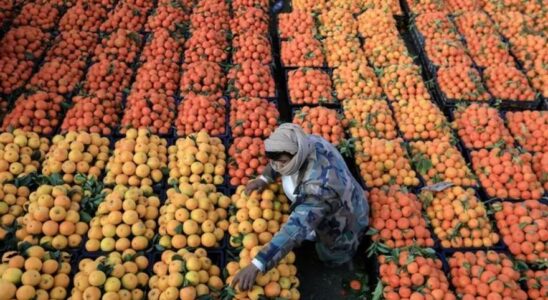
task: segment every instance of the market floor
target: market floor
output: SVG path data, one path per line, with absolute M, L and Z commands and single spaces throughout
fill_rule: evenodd
M 327 267 L 318 259 L 313 242 L 305 242 L 295 251 L 297 259 L 295 263 L 298 270 L 298 276 L 300 279 L 300 285 L 299 289 L 302 300 L 324 300 L 351 299 L 348 297 L 344 296 L 344 292 L 343 285 L 351 280 L 356 278 L 356 273 L 373 274 L 366 266 L 365 251 L 367 242 L 364 241 L 360 247 L 353 261 L 353 270 L 350 270 L 348 265 L 335 268 L 331 268 Z

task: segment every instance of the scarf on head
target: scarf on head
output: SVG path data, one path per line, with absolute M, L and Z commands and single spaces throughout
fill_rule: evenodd
M 271 135 L 269 138 L 264 141 L 266 152 L 287 152 L 293 155 L 293 157 L 284 167 L 280 168 L 271 163 L 272 168 L 283 176 L 288 176 L 297 173 L 306 160 L 308 156 L 313 150 L 313 145 L 309 140 L 307 135 L 300 126 L 289 123 L 284 123 L 279 126 Z

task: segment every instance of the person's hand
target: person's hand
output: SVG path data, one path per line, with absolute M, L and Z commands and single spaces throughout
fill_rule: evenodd
M 253 286 L 258 275 L 260 271 L 254 264 L 250 264 L 250 265 L 239 271 L 234 277 L 231 283 L 231 287 L 236 287 L 239 282 L 239 289 L 242 291 L 246 291 L 250 290 Z
M 268 184 L 264 181 L 258 178 L 248 182 L 248 183 L 245 188 L 245 191 L 246 195 L 250 195 L 253 191 L 257 191 L 261 192 Z

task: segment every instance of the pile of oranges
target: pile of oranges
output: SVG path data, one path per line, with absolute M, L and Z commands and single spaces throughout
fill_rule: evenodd
M 24 186 L 17 187 L 16 185 L 8 183 L 0 183 L 0 242 L 11 237 L 10 229 L 18 223 L 22 223 L 22 218 L 25 212 L 24 207 L 29 200 L 30 190 L 28 187 Z
M 186 247 L 195 248 L 200 247 L 211 248 L 215 247 L 220 248 L 225 232 L 229 226 L 227 209 L 231 203 L 230 198 L 217 191 L 214 185 L 199 184 L 198 183 L 191 185 L 183 183 L 176 188 L 172 188 L 167 191 L 167 198 L 166 202 L 160 209 L 160 216 L 158 220 L 159 226 L 159 233 L 161 237 L 159 241 L 160 246 L 167 248 L 180 249 Z
M 219 291 L 223 288 L 223 282 L 221 278 L 221 269 L 208 257 L 205 249 L 198 248 L 192 252 L 186 249 L 181 249 L 176 252 L 169 250 L 164 251 L 161 255 L 161 259 L 153 265 L 153 274 L 148 282 L 149 290 L 146 298 L 151 300 L 166 299 L 197 299 L 198 297 L 210 295 L 216 297 L 219 295 Z
M 82 197 L 82 193 L 81 189 L 77 187 L 73 188 L 67 185 L 56 186 L 46 185 L 41 185 L 38 189 L 30 194 L 26 213 L 22 220 L 22 228 L 15 233 L 19 237 L 24 237 L 24 241 L 35 243 L 51 245 L 54 249 L 77 248 L 82 242 L 82 238 L 90 227 L 80 217 L 80 201 Z
M 168 147 L 169 163 L 168 162 L 169 172 L 168 184 L 191 183 L 212 183 L 216 185 L 220 185 L 224 183 L 224 178 L 226 167 L 226 158 L 225 147 L 220 138 L 214 137 L 210 137 L 204 130 L 196 134 L 193 134 L 185 138 L 178 139 L 175 144 Z
M 286 299 L 295 300 L 301 299 L 298 289 L 300 282 L 296 275 L 298 270 L 294 264 L 296 258 L 295 253 L 291 251 L 273 268 L 267 272 L 258 275 L 252 288 L 250 291 L 241 291 L 236 287 L 236 299 L 259 299 L 262 297 L 269 299 L 274 299 L 278 297 Z M 226 285 L 230 284 L 237 272 L 251 264 L 251 261 L 263 247 L 257 246 L 250 249 L 244 249 L 240 252 L 238 261 L 229 262 L 226 267 L 228 275 L 226 279 Z
M 378 260 L 380 264 L 379 272 L 380 274 L 380 279 L 385 287 L 383 293 L 385 299 L 438 299 L 453 300 L 457 299 L 455 294 L 450 290 L 448 277 L 444 272 L 442 262 L 439 258 L 434 255 L 423 254 L 415 249 L 405 249 L 396 257 L 385 255 L 379 256 Z
M 461 248 L 465 247 L 470 248 L 491 247 L 499 242 L 499 235 L 493 231 L 493 228 L 487 215 L 487 210 L 485 206 L 476 195 L 474 189 L 455 186 L 439 192 L 434 192 L 425 190 L 421 192 L 420 197 L 426 210 L 426 214 L 432 225 L 434 232 L 440 241 L 442 248 Z
M 146 271 L 150 262 L 145 255 L 130 249 L 121 252 L 113 252 L 105 256 L 100 256 L 94 259 L 90 258 L 83 258 L 78 263 L 78 271 L 74 277 L 74 286 L 72 290 L 72 299 L 124 299 L 129 297 L 133 299 L 146 299 L 144 291 L 149 279 Z
M 41 138 L 38 134 L 15 129 L 12 134 L 7 132 L 0 134 L 0 182 L 4 182 L 9 181 L 21 176 L 27 175 L 34 172 L 37 172 L 49 148 L 49 140 L 45 138 Z
M 312 107 L 305 106 L 294 114 L 293 123 L 299 125 L 305 133 L 317 135 L 322 137 L 326 140 L 337 146 L 344 138 L 345 121 L 344 121 L 336 110 L 323 107 Z
M 236 213 L 229 217 L 230 224 L 228 230 L 230 237 L 230 245 L 233 247 L 242 247 L 249 250 L 258 245 L 266 245 L 280 229 L 283 223 L 287 222 L 289 209 L 289 202 L 286 196 L 282 192 L 280 185 L 275 183 L 270 185 L 261 193 L 255 191 L 250 195 L 245 195 L 244 186 L 239 186 L 232 198 L 232 203 L 236 209 Z
M 396 185 L 384 188 L 374 188 L 369 192 L 368 197 L 371 207 L 371 223 L 376 232 L 372 237 L 373 241 L 380 241 L 390 248 L 399 248 L 415 244 L 421 247 L 434 247 L 434 242 L 426 225 L 426 222 L 421 213 L 422 209 L 422 204 L 414 194 L 405 191 Z
M 68 288 L 70 284 L 70 277 L 71 270 L 70 259 L 70 255 L 65 252 L 56 253 L 48 251 L 40 246 L 32 246 L 21 252 L 7 252 L 2 257 L 2 262 L 0 265 L 0 286 L 2 293 L 2 299 L 66 299 L 68 295 Z
M 86 250 L 90 252 L 102 251 L 104 252 L 119 251 L 123 251 L 130 248 L 139 251 L 147 249 L 156 231 L 157 225 L 156 221 L 159 215 L 160 199 L 156 196 L 152 195 L 148 195 L 141 189 L 137 187 L 127 187 L 119 185 L 107 194 L 104 201 L 99 204 L 95 217 L 90 222 L 90 228 L 87 234 L 88 238 L 85 245 Z
M 110 142 L 107 137 L 103 137 L 96 133 L 77 132 L 69 132 L 64 135 L 58 135 L 53 137 L 51 147 L 46 155 L 45 160 L 42 166 L 42 174 L 49 176 L 53 174 L 60 174 L 65 183 L 73 183 L 75 175 L 82 174 L 98 179 L 104 169 L 109 158 L 110 151 L 109 146 Z
M 163 171 L 167 170 L 167 141 L 159 136 L 150 134 L 146 129 L 142 128 L 138 130 L 134 129 L 129 129 L 126 133 L 125 137 L 116 142 L 114 152 L 110 158 L 106 166 L 108 171 L 104 179 L 105 185 L 127 185 L 142 188 L 150 191 L 153 185 L 162 181 L 164 177 Z
M 390 185 L 395 184 L 409 186 L 418 186 L 420 182 L 415 171 L 412 169 L 404 147 L 400 144 L 403 142 L 401 139 L 389 140 L 374 138 L 363 138 L 356 141 L 356 149 L 355 160 L 366 183 L 367 187 L 380 187 L 384 185 Z

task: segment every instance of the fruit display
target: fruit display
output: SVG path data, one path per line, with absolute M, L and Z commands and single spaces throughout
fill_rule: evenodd
M 317 1 L 313 0 L 293 0 L 292 3 L 293 8 L 297 11 L 300 11 L 308 13 L 322 11 L 325 7 L 326 9 L 326 0 L 321 0 Z
M 424 82 L 421 76 L 420 69 L 415 65 L 390 65 L 382 70 L 382 73 L 379 79 L 381 85 L 389 100 L 393 101 L 410 100 L 431 100 L 431 96 L 428 92 Z
M 367 99 L 372 99 L 381 98 L 383 91 L 379 84 L 373 69 L 369 68 L 365 63 L 357 62 L 350 62 L 339 66 L 333 70 L 332 78 L 337 98 L 341 101 L 358 98 Z
M 0 249 L 4 250 L 8 247 L 12 247 L 15 245 L 7 245 L 10 244 L 9 239 L 14 237 L 15 232 L 13 228 L 23 221 L 22 219 L 25 212 L 24 207 L 29 201 L 30 189 L 25 186 L 18 186 L 8 183 L 0 183 L 0 195 L 2 196 L 0 202 L 0 240 L 5 244 Z
M 32 246 L 21 252 L 14 251 L 4 253 L 2 257 L 2 264 L 0 264 L 0 269 L 2 273 L 0 284 L 2 288 L 2 297 L 5 299 L 67 299 L 69 293 L 68 288 L 70 284 L 70 275 L 71 271 L 70 256 L 67 252 L 57 252 L 49 251 L 40 246 Z
M 145 128 L 153 134 L 162 135 L 169 135 L 175 115 L 176 105 L 174 97 L 168 96 L 162 92 L 152 91 L 147 92 L 145 91 L 133 90 L 126 99 L 124 116 L 122 117 L 120 127 L 120 133 L 125 134 L 129 128 L 140 129 Z
M 526 150 L 534 152 L 548 152 L 548 136 L 545 135 L 548 133 L 548 112 L 544 111 L 519 111 L 515 112 L 509 112 L 505 115 L 508 127 L 510 131 L 520 145 Z
M 101 59 L 101 60 L 89 67 L 89 69 L 85 79 L 83 89 L 87 94 L 98 97 L 100 99 L 114 101 L 115 104 L 122 102 L 122 94 L 124 90 L 130 86 L 130 76 L 132 75 L 132 71 L 127 64 L 121 61 L 111 61 L 107 59 Z
M 422 99 L 412 99 L 396 101 L 392 104 L 394 109 L 394 116 L 401 132 L 406 140 L 424 139 L 438 139 L 449 140 L 451 137 L 450 125 L 438 106 L 428 100 Z
M 124 29 L 118 29 L 101 40 L 101 43 L 96 46 L 94 52 L 93 61 L 99 61 L 105 59 L 112 61 L 118 61 L 123 62 L 129 65 L 133 63 L 137 57 L 138 51 L 143 41 L 142 36 L 137 32 Z
M 527 294 L 522 290 L 517 282 L 520 277 L 519 272 L 514 269 L 512 260 L 505 254 L 492 251 L 479 251 L 477 252 L 457 252 L 448 258 L 450 269 L 451 280 L 455 288 L 457 293 L 462 294 L 462 299 L 475 299 L 476 297 L 499 298 L 508 297 L 512 299 L 521 300 L 527 299 Z
M 407 186 L 418 186 L 420 182 L 415 172 L 412 168 L 404 146 L 402 146 L 403 140 L 399 139 L 390 140 L 364 137 L 356 141 L 355 150 L 355 161 L 368 188 L 395 184 Z
M 459 40 L 459 34 L 454 24 L 450 20 L 443 8 L 439 10 L 432 10 L 418 15 L 415 20 L 416 29 L 425 40 L 444 40 L 455 41 Z M 424 4 L 424 2 L 431 2 L 431 4 L 436 5 L 443 6 L 443 1 L 413 1 L 412 2 Z
M 431 63 L 435 66 L 445 66 L 459 64 L 468 65 L 472 65 L 472 61 L 466 52 L 466 48 L 461 42 L 452 40 L 441 40 L 433 39 L 431 40 L 427 40 L 425 44 L 425 51 L 427 56 Z
M 49 31 L 54 27 L 57 20 L 59 16 L 59 12 L 57 8 L 53 5 L 49 3 L 28 3 L 23 6 L 18 16 L 14 19 L 12 24 L 17 27 L 24 26 L 31 26 L 40 29 L 44 31 Z
M 140 31 L 143 27 L 146 21 L 146 17 L 147 13 L 145 9 L 142 8 L 125 1 L 123 2 L 119 2 L 114 9 L 110 11 L 108 15 L 106 20 L 100 25 L 99 30 L 103 32 L 110 32 L 117 29 L 125 29 L 133 31 Z
M 384 68 L 393 65 L 404 65 L 413 63 L 411 56 L 408 53 L 404 43 L 398 36 L 395 36 L 390 33 L 383 33 L 370 37 L 364 45 L 364 52 L 369 62 L 373 67 L 380 68 Z
M 176 252 L 171 250 L 167 250 L 161 253 L 161 258 L 152 266 L 153 273 L 148 283 L 149 289 L 146 298 L 151 300 L 166 299 L 197 299 L 197 297 L 218 295 L 223 286 L 223 282 L 221 278 L 221 270 L 217 262 L 208 257 L 205 249 L 201 248 L 197 248 L 192 252 L 186 249 L 181 249 Z
M 281 298 L 295 300 L 300 299 L 300 293 L 298 289 L 300 282 L 297 276 L 297 269 L 294 264 L 296 259 L 295 253 L 291 251 L 279 262 L 277 266 L 273 268 L 264 274 L 260 274 L 255 281 L 251 291 L 241 291 L 237 289 L 233 291 L 235 299 L 259 299 L 262 297 L 266 299 L 272 299 Z M 229 286 L 238 271 L 249 265 L 251 261 L 260 250 L 260 245 L 250 250 L 244 249 L 240 252 L 237 261 L 232 261 L 227 264 L 226 269 L 228 275 L 225 281 Z
M 199 1 L 193 9 L 190 18 L 190 27 L 193 31 L 199 28 L 204 27 L 209 29 L 213 29 L 218 32 L 222 32 L 228 30 L 230 26 L 229 22 L 230 18 L 228 3 L 223 1 L 215 0 L 210 1 Z
M 138 130 L 134 129 L 128 129 L 124 137 L 115 143 L 113 154 L 106 165 L 107 173 L 104 179 L 105 185 L 128 185 L 134 187 L 140 187 L 149 190 L 156 184 L 161 182 L 164 177 L 164 172 L 167 171 L 167 141 L 156 135 L 151 135 L 145 127 Z
M 240 98 L 231 100 L 230 123 L 232 137 L 240 137 L 244 136 L 265 138 L 269 137 L 276 127 L 278 123 L 279 113 L 275 104 L 270 102 L 265 99 L 257 98 Z
M 268 32 L 269 18 L 268 14 L 263 10 L 259 8 L 251 6 L 242 6 L 234 12 L 232 20 L 230 22 L 230 27 L 232 32 L 236 35 L 247 33 L 256 33 L 260 34 Z
M 150 32 L 154 31 L 155 32 L 161 28 L 174 32 L 178 28 L 184 25 L 184 23 L 188 20 L 188 16 L 181 7 L 178 6 L 179 3 L 173 2 L 168 4 L 159 4 L 157 8 L 150 14 L 145 25 L 145 29 Z
M 132 299 L 146 299 L 145 291 L 149 278 L 147 272 L 147 268 L 150 263 L 147 257 L 140 253 L 132 249 L 128 249 L 121 252 L 113 252 L 106 255 L 95 258 L 84 258 L 78 261 L 78 271 L 74 276 L 74 286 L 71 293 L 71 299 L 85 299 L 89 298 L 98 299 L 106 298 L 107 299 L 114 298 L 114 299 L 130 297 Z
M 220 66 L 216 63 L 205 61 L 199 61 L 197 62 L 186 65 L 182 77 L 181 75 L 180 89 L 181 95 L 186 97 L 192 94 L 201 95 L 221 97 L 226 86 L 226 79 Z
M 369 9 L 364 12 L 357 17 L 358 27 L 358 32 L 361 37 L 367 39 L 382 33 L 388 33 L 392 35 L 397 35 L 397 30 L 396 23 L 393 17 L 385 10 L 377 8 Z
M 227 76 L 228 82 L 227 90 L 231 97 L 260 97 L 262 98 L 275 97 L 276 93 L 275 82 L 269 65 L 263 65 L 259 62 L 250 60 L 247 60 L 242 63 L 231 68 Z
M 82 191 L 79 187 L 61 186 L 41 185 L 38 189 L 29 195 L 28 207 L 25 208 L 26 213 L 22 220 L 21 225 L 23 227 L 16 232 L 16 236 L 23 237 L 24 241 L 34 244 L 49 245 L 55 249 L 78 248 L 82 242 L 82 238 L 89 228 L 88 224 L 82 219 L 79 213 L 81 209 L 80 201 L 82 197 Z
M 344 100 L 343 105 L 345 118 L 348 123 L 350 135 L 355 138 L 363 138 L 367 137 L 374 138 L 382 138 L 390 140 L 395 139 L 398 135 L 396 128 L 397 126 L 387 102 L 382 100 L 366 99 L 355 99 Z
M 49 176 L 56 174 L 60 175 L 65 183 L 74 183 L 76 174 L 81 174 L 98 179 L 105 167 L 109 158 L 110 151 L 109 146 L 110 142 L 107 138 L 103 137 L 96 133 L 77 132 L 69 132 L 65 134 L 53 137 L 51 146 L 42 165 L 42 174 Z
M 103 19 L 107 17 L 108 11 L 101 3 L 87 2 L 89 3 L 81 2 L 77 2 L 75 5 L 68 9 L 59 22 L 59 29 L 63 31 L 77 30 L 91 32 L 97 32 L 101 24 Z
M 85 61 L 78 61 L 71 63 L 67 63 L 58 58 L 54 58 L 44 64 L 36 74 L 31 78 L 27 88 L 32 89 L 40 90 L 52 93 L 63 94 L 72 93 L 76 88 L 78 83 L 83 76 L 83 70 L 85 66 Z
M 494 231 L 487 214 L 487 208 L 478 198 L 474 189 L 455 186 L 439 192 L 423 190 L 419 197 L 425 207 L 426 215 L 430 221 L 434 232 L 443 248 L 471 248 L 492 247 L 498 243 L 500 239 L 499 235 Z
M 501 41 L 499 37 L 495 35 L 490 35 L 480 39 L 469 39 L 467 44 L 472 58 L 477 66 L 486 68 L 492 66 L 498 65 L 499 64 L 509 66 L 513 66 L 515 62 L 508 50 L 508 45 Z
M 263 140 L 259 138 L 253 138 L 247 136 L 243 137 L 235 138 L 228 152 L 229 157 L 228 166 L 228 173 L 230 177 L 230 185 L 237 186 L 241 184 L 245 185 L 249 180 L 253 179 L 257 176 L 261 175 L 268 162 L 265 153 Z
M 548 270 L 527 270 L 525 273 L 526 284 L 527 288 L 527 292 L 529 299 L 542 299 L 548 292 L 547 288 L 548 286 L 547 278 L 548 274 Z
M 489 197 L 518 199 L 527 200 L 540 198 L 544 192 L 542 186 L 533 170 L 532 164 L 533 156 L 529 153 L 521 153 L 516 149 L 508 149 L 494 148 L 490 150 L 483 149 L 471 152 L 471 156 L 472 164 L 482 186 Z
M 289 93 L 290 104 L 327 104 L 336 102 L 333 95 L 331 79 L 327 73 L 321 70 L 306 68 L 300 68 L 296 70 L 289 71 L 287 75 Z
M 49 140 L 45 138 L 41 138 L 38 134 L 30 132 L 25 132 L 16 128 L 12 133 L 6 132 L 0 134 L 0 183 L 8 182 L 20 177 L 36 172 L 40 169 L 42 161 L 44 160 L 45 156 L 49 149 Z
M 545 220 L 548 215 L 548 208 L 544 205 L 534 200 L 528 200 L 521 203 L 499 202 L 492 205 L 497 226 L 502 236 L 503 241 L 508 246 L 509 250 L 517 259 L 524 260 L 530 263 L 541 263 L 548 259 L 545 249 L 548 244 L 548 231 Z
M 378 256 L 380 281 L 384 287 L 381 294 L 387 299 L 436 299 L 453 300 L 457 298 L 453 291 L 451 291 L 448 277 L 445 273 L 442 262 L 430 249 L 404 248 L 404 250 L 396 254 Z
M 197 183 L 205 183 L 219 185 L 223 184 L 226 167 L 226 155 L 225 146 L 219 137 L 211 137 L 204 131 L 201 132 L 176 140 L 174 144 L 168 147 L 168 155 L 169 161 L 168 165 L 169 171 L 169 175 L 168 184 Z
M 317 135 L 322 137 L 336 146 L 344 140 L 344 128 L 346 127 L 344 124 L 344 120 L 341 120 L 342 116 L 335 110 L 323 107 L 312 107 L 305 106 L 301 110 L 295 111 L 293 119 L 293 123 L 299 125 L 305 133 Z
M 351 12 L 345 9 L 339 8 L 335 8 L 327 10 L 323 10 L 321 14 L 319 14 L 318 19 L 319 24 L 318 29 L 321 36 L 325 38 L 332 37 L 353 37 L 357 36 L 358 29 L 358 25 L 356 21 Z
M 229 197 L 217 192 L 214 185 L 197 183 L 192 185 L 184 183 L 175 188 L 172 188 L 167 191 L 167 200 L 160 209 L 160 216 L 158 220 L 159 226 L 158 231 L 160 235 L 159 245 L 167 249 L 180 249 L 186 247 L 194 248 L 198 247 L 213 248 L 220 248 L 226 231 L 229 225 L 227 210 L 231 202 Z
M 54 93 L 49 93 L 40 91 L 33 94 L 21 95 L 14 104 L 14 108 L 3 118 L 2 129 L 4 132 L 10 128 L 19 128 L 25 131 L 29 131 L 44 135 L 49 135 L 53 134 L 61 122 L 64 99 L 61 95 Z
M 316 32 L 316 28 L 314 19 L 312 15 L 304 11 L 298 10 L 293 10 L 292 12 L 286 13 L 282 13 L 278 15 L 278 31 L 280 38 L 284 39 L 288 39 L 296 37 L 298 35 L 314 35 Z
M 532 162 L 533 169 L 544 189 L 546 192 L 548 189 L 548 153 L 546 152 L 538 152 L 533 155 L 533 164 Z
M 466 101 L 487 101 L 491 98 L 485 86 L 483 85 L 481 77 L 477 70 L 467 65 L 461 64 L 456 64 L 448 66 L 441 67 L 436 71 L 437 80 L 440 90 L 446 98 L 447 100 Z
M 167 58 L 149 58 L 143 63 L 142 63 L 136 73 L 136 77 L 132 87 L 131 93 L 146 93 L 156 93 L 165 95 L 169 98 L 174 97 L 176 92 L 179 80 L 179 67 L 177 63 Z
M 271 44 L 268 38 L 262 33 L 255 33 L 245 32 L 244 34 L 238 35 L 232 40 L 233 53 L 232 58 L 233 63 L 238 64 L 242 63 L 247 60 L 253 60 L 265 65 L 272 63 L 272 59 Z
M 230 215 L 229 220 L 230 224 L 228 230 L 230 237 L 229 245 L 236 248 L 241 247 L 250 251 L 255 247 L 267 244 L 287 220 L 289 216 L 289 201 L 283 192 L 280 185 L 276 183 L 271 183 L 266 189 L 261 192 L 253 191 L 251 195 L 247 195 L 244 190 L 244 186 L 239 186 L 236 191 L 232 196 L 232 204 L 236 208 L 235 213 Z
M 60 129 L 61 133 L 85 131 L 86 132 L 108 135 L 112 134 L 113 130 L 120 121 L 118 114 L 121 108 L 121 106 L 114 101 L 107 99 L 102 100 L 97 97 L 74 96 L 72 100 L 74 105 L 66 112 L 65 117 Z
M 457 132 L 465 147 L 469 149 L 474 149 L 489 148 L 500 144 L 510 146 L 514 144 L 514 139 L 507 128 L 505 126 L 503 121 L 499 115 L 497 109 L 484 105 L 480 105 L 475 103 L 465 107 L 459 107 L 454 112 L 454 121 L 452 125 Z
M 184 52 L 184 62 L 183 67 L 191 63 L 201 61 L 206 61 L 218 63 L 224 62 L 228 57 L 228 53 L 224 50 L 227 42 L 224 36 L 220 33 L 211 32 L 211 31 L 204 27 L 198 27 L 199 29 L 193 32 L 191 37 L 184 44 L 185 51 Z
M 360 42 L 358 38 L 353 36 L 342 37 L 338 36 L 328 37 L 323 40 L 323 44 L 326 58 L 327 66 L 336 68 L 343 64 L 349 63 L 357 61 L 365 61 L 367 53 L 364 54 L 360 46 Z
M 548 194 L 547 99 L 548 65 L 546 4 L 541 1 L 455 0 L 303 0 L 281 1 L 259 0 L 1 0 L 0 9 L 0 255 L 15 250 L 24 258 L 4 256 L 0 277 L 0 299 L 270 299 L 347 298 L 503 300 L 547 298 L 541 277 L 546 268 L 546 198 Z M 313 258 L 306 243 L 265 274 L 260 274 L 251 291 L 243 292 L 229 283 L 281 229 L 296 204 L 288 200 L 281 183 L 271 184 L 265 192 L 246 195 L 243 187 L 261 175 L 269 162 L 263 144 L 279 125 L 290 121 L 337 147 L 349 170 L 365 189 L 371 212 L 370 227 L 355 257 L 358 262 L 366 256 L 369 269 L 358 263 L 341 277 L 335 272 L 324 272 L 332 284 L 314 284 L 306 259 Z M 7 282 L 5 268 L 25 266 L 26 252 L 33 243 L 51 252 L 39 258 L 69 259 L 63 251 L 70 252 L 73 271 L 52 279 L 40 271 L 40 282 L 29 277 Z M 516 284 L 518 278 L 508 268 L 521 272 L 523 293 Z M 456 251 L 471 251 L 475 257 L 457 258 Z M 496 250 L 498 258 L 480 251 Z
M 430 141 L 418 141 L 410 143 L 412 160 L 418 172 L 424 179 L 427 185 L 431 185 L 441 182 L 450 182 L 458 186 L 476 186 L 477 182 L 475 176 L 467 165 L 462 155 L 457 148 L 446 141 L 438 140 Z
M 140 61 L 166 61 L 175 64 L 179 62 L 182 56 L 182 47 L 184 43 L 184 39 L 174 34 L 167 30 L 162 28 L 163 29 L 156 29 L 146 40 L 141 54 Z M 166 74 L 174 77 L 179 74 Z M 178 73 L 177 71 L 172 73 Z
M 120 252 L 130 249 L 138 251 L 142 251 L 148 248 L 157 228 L 157 220 L 159 216 L 160 200 L 157 196 L 153 195 L 148 191 L 138 187 L 128 187 L 121 185 L 117 185 L 107 194 L 103 202 L 98 205 L 96 214 L 90 222 L 90 227 L 87 233 L 88 238 L 85 243 L 85 249 L 90 252 L 95 252 L 99 251 L 108 252 L 116 251 Z
M 483 78 L 489 91 L 494 97 L 503 101 L 505 100 L 522 101 L 535 101 L 535 93 L 529 84 L 525 75 L 520 72 L 519 70 L 514 67 L 510 67 L 502 65 L 495 65 L 487 68 L 484 72 Z
M 325 57 L 321 42 L 313 36 L 309 34 L 297 34 L 282 42 L 281 49 L 281 58 L 282 64 L 286 67 L 324 67 Z
M 253 7 L 258 8 L 266 12 L 268 12 L 270 5 L 269 1 L 267 0 L 236 0 L 232 2 L 232 8 L 233 10 L 237 10 L 248 7 Z
M 46 46 L 46 41 L 50 38 L 49 34 L 42 32 L 39 28 L 31 26 L 21 26 L 19 27 L 15 27 L 8 31 L 2 39 L 2 47 L 0 47 L 0 57 L 8 57 L 20 61 L 28 60 L 33 61 L 39 58 L 44 53 Z
M 218 136 L 226 134 L 225 124 L 226 116 L 227 113 L 225 109 L 226 105 L 226 101 L 224 98 L 220 98 L 209 96 L 189 94 L 189 95 L 185 97 L 179 105 L 177 118 L 175 121 L 176 132 L 177 136 L 187 136 L 193 133 L 204 130 L 209 134 L 213 136 Z
M 415 245 L 422 247 L 433 247 L 434 243 L 429 230 L 421 213 L 422 208 L 422 204 L 415 195 L 406 191 L 400 187 L 396 186 L 389 186 L 381 188 L 372 188 L 367 197 L 371 208 L 371 228 L 375 231 L 371 239 L 376 242 L 381 242 L 391 249 Z

